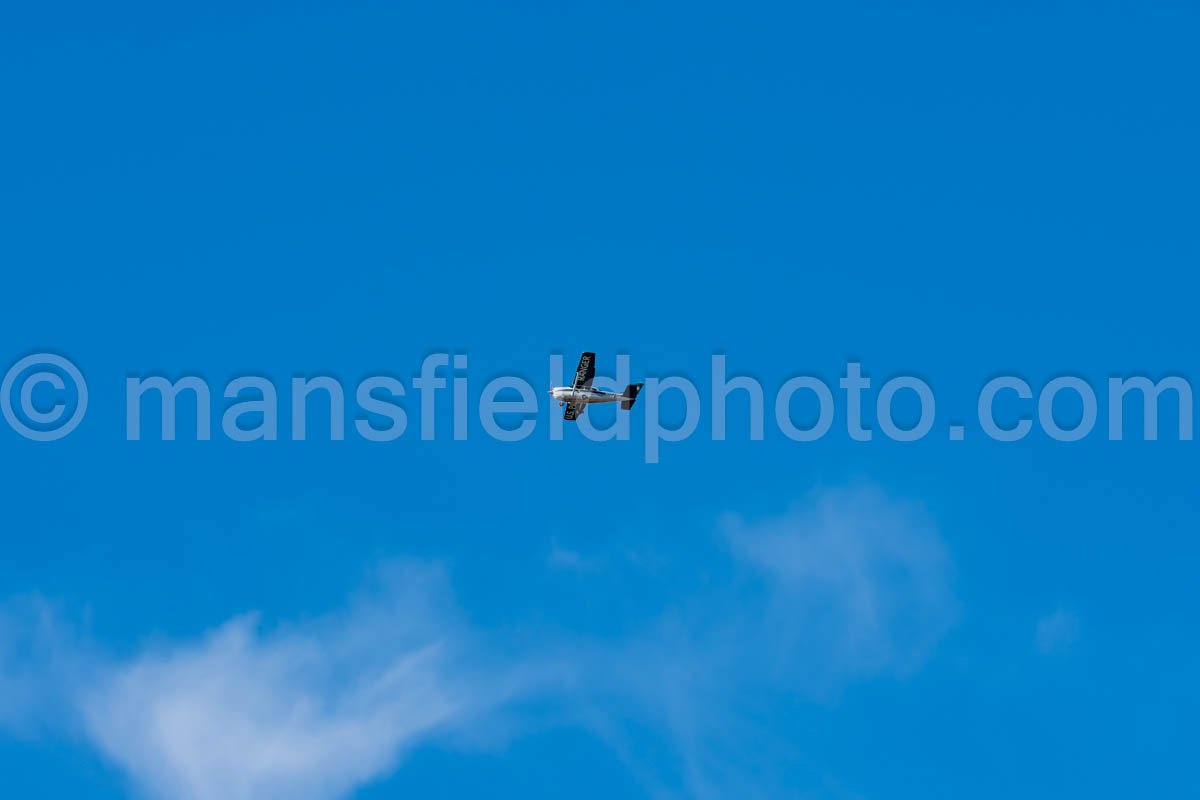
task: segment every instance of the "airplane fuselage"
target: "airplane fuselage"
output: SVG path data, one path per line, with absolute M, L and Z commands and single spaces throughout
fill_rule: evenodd
M 585 388 L 577 388 L 569 386 L 551 388 L 549 394 L 562 405 L 568 403 L 578 406 L 597 403 L 615 402 L 629 400 L 630 398 L 620 392 L 610 392 L 589 387 Z

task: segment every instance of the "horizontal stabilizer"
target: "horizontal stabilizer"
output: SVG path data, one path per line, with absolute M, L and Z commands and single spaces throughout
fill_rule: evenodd
M 623 396 L 627 399 L 622 400 L 620 408 L 627 410 L 632 408 L 643 386 L 643 383 L 637 383 L 627 386 Z

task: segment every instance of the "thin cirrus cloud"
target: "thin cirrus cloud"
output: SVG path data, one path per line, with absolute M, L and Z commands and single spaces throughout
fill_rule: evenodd
M 481 645 L 456 615 L 443 571 L 431 565 L 396 563 L 383 570 L 374 587 L 339 612 L 308 623 L 264 631 L 254 616 L 234 619 L 197 641 L 146 653 L 111 668 L 95 688 L 80 698 L 84 729 L 97 748 L 152 796 L 185 800 L 247 800 L 270 797 L 322 800 L 347 796 L 354 788 L 393 770 L 407 749 L 477 722 L 521 692 L 520 665 L 505 666 L 498 658 L 487 659 L 487 671 L 478 670 Z
M 824 684 L 884 674 L 905 675 L 922 665 L 932 648 L 957 620 L 951 559 L 932 521 L 915 505 L 893 501 L 874 488 L 861 488 L 818 491 L 783 517 L 750 523 L 731 516 L 722 525 L 737 560 L 765 585 L 760 601 L 771 639 L 783 666 L 797 661 L 793 656 L 823 654 L 812 676 Z
M 1070 650 L 1078 641 L 1080 634 L 1080 625 L 1078 617 L 1070 611 L 1060 608 L 1038 620 L 1035 629 L 1035 644 L 1039 652 L 1046 655 L 1064 653 Z
M 856 680 L 904 677 L 919 668 L 958 619 L 951 559 L 932 521 L 915 505 L 894 501 L 871 487 L 815 491 L 783 515 L 752 521 L 730 515 L 721 521 L 719 538 L 729 557 L 732 577 L 717 587 L 708 586 L 650 624 L 645 631 L 590 659 L 602 667 L 593 674 L 593 725 L 621 754 L 634 751 L 630 731 L 656 729 L 674 751 L 675 773 L 666 775 L 653 764 L 626 759 L 655 797 L 792 796 L 797 787 L 773 784 L 774 774 L 801 760 L 788 740 L 763 723 L 756 711 L 790 697 L 796 702 L 824 702 Z M 836 778 L 815 770 L 809 778 L 823 796 L 839 796 Z
M 857 679 L 906 675 L 920 666 L 956 619 L 950 560 L 933 525 L 917 511 L 868 488 L 815 492 L 786 515 L 758 521 L 724 519 L 721 538 L 731 577 L 720 586 L 703 585 L 625 639 L 600 642 L 558 632 L 506 642 L 504 633 L 473 627 L 456 607 L 445 572 L 433 565 L 399 561 L 381 569 L 379 579 L 344 608 L 318 619 L 267 628 L 253 614 L 233 619 L 197 639 L 147 648 L 128 660 L 105 659 L 59 635 L 35 638 L 54 642 L 54 663 L 75 666 L 39 676 L 41 691 L 29 692 L 37 657 L 11 658 L 20 627 L 46 629 L 48 616 L 11 609 L 0 617 L 0 720 L 14 727 L 37 712 L 12 696 L 37 697 L 41 713 L 71 719 L 87 740 L 149 797 L 188 800 L 247 800 L 265 797 L 336 800 L 395 771 L 412 748 L 441 741 L 478 741 L 480 729 L 516 735 L 529 724 L 582 725 L 610 743 L 653 794 L 706 797 L 753 790 L 767 768 L 741 769 L 743 761 L 771 752 L 771 734 L 743 710 L 756 692 L 783 690 L 806 702 Z M 676 755 L 672 774 L 632 758 L 625 731 L 652 729 Z M 526 711 L 538 707 L 541 723 Z

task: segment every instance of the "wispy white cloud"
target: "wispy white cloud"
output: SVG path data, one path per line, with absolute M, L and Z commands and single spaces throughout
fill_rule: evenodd
M 483 640 L 457 617 L 442 570 L 430 565 L 396 563 L 383 568 L 371 586 L 345 608 L 322 618 L 276 627 L 264 626 L 254 614 L 233 619 L 194 641 L 151 645 L 130 660 L 88 659 L 90 668 L 61 675 L 54 688 L 71 701 L 73 724 L 147 796 L 173 800 L 259 800 L 267 798 L 326 800 L 348 796 L 354 789 L 393 770 L 410 748 L 442 736 L 455 736 L 523 693 L 525 678 L 519 665 L 496 653 L 486 653 Z M 84 657 L 78 649 L 51 660 L 43 647 L 35 663 L 78 661 Z M 25 641 L 34 629 L 27 614 L 20 621 Z M 19 695 L 40 678 L 17 687 Z
M 1043 654 L 1052 654 L 1065 652 L 1074 646 L 1080 637 L 1080 625 L 1078 617 L 1074 613 L 1061 608 L 1037 620 L 1034 639 L 1036 648 Z
M 533 699 L 549 720 L 587 726 L 611 743 L 656 795 L 743 796 L 770 783 L 772 765 L 795 761 L 787 742 L 773 740 L 746 709 L 759 702 L 758 692 L 789 693 L 801 701 L 819 698 L 855 679 L 904 675 L 919 667 L 956 618 L 949 560 L 934 527 L 916 510 L 868 489 L 815 493 L 787 514 L 759 521 L 728 517 L 721 527 L 727 581 L 703 582 L 635 634 L 607 641 L 549 633 L 516 641 L 473 627 L 457 612 L 446 578 L 437 566 L 407 563 L 387 567 L 371 587 L 343 608 L 324 617 L 283 625 L 265 625 L 253 615 L 236 618 L 193 640 L 151 645 L 127 659 L 98 658 L 55 632 L 52 612 L 22 608 L 0 616 L 0 721 L 28 720 L 54 696 L 74 715 L 81 733 L 148 796 L 173 800 L 247 800 L 280 796 L 295 800 L 336 800 L 393 771 L 411 749 L 425 743 L 469 738 L 482 730 L 512 731 Z M 638 759 L 626 736 L 631 726 L 657 731 L 675 755 L 670 771 Z M 15 657 L 13 643 L 33 636 L 41 655 Z M 575 553 L 564 566 L 607 563 Z M 53 672 L 38 669 L 51 662 L 68 666 Z
M 87 672 L 90 659 L 88 649 L 61 620 L 61 615 L 51 603 L 39 596 L 23 596 L 0 605 L 0 732 L 24 738 L 39 736 L 54 727 L 53 722 L 71 714 L 71 698 L 63 691 Z
M 550 551 L 545 562 L 551 569 L 564 571 L 587 572 L 599 569 L 602 565 L 600 560 L 584 556 L 582 552 L 560 545 L 556 539 L 551 541 Z
M 919 507 L 893 500 L 874 488 L 816 491 L 785 514 L 752 521 L 730 515 L 721 524 L 723 541 L 732 557 L 733 580 L 701 588 L 658 619 L 647 631 L 595 657 L 596 684 L 634 702 L 597 702 L 597 708 L 613 709 L 661 730 L 676 752 L 675 774 L 656 773 L 650 764 L 634 765 L 658 796 L 719 797 L 794 794 L 783 787 L 771 793 L 772 770 L 802 760 L 789 743 L 761 726 L 759 711 L 789 696 L 796 702 L 823 701 L 856 680 L 904 677 L 920 667 L 958 618 L 951 561 L 937 529 Z M 600 710 L 603 723 L 596 726 L 620 752 L 631 752 L 621 720 Z M 851 796 L 816 767 L 809 778 L 823 797 Z
M 903 675 L 920 666 L 958 617 L 951 561 L 934 524 L 918 506 L 892 500 L 873 487 L 817 491 L 785 515 L 751 522 L 732 516 L 723 525 L 734 554 L 753 577 L 765 583 L 762 618 L 782 664 L 820 664 L 818 679 L 835 682 L 884 674 Z

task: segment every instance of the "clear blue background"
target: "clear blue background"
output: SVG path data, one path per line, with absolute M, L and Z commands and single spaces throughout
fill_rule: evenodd
M 93 402 L 81 430 L 57 445 L 32 444 L 0 428 L 4 512 L 0 597 L 39 592 L 89 620 L 91 635 L 115 652 L 133 651 L 146 636 L 188 637 L 248 608 L 284 620 L 334 608 L 378 559 L 400 553 L 448 561 L 462 606 L 480 627 L 517 619 L 605 635 L 633 627 L 671 602 L 671 581 L 623 584 L 546 571 L 550 543 L 594 553 L 635 542 L 675 553 L 678 581 L 706 572 L 717 516 L 777 514 L 814 487 L 866 480 L 927 507 L 954 558 L 962 619 L 916 676 L 850 686 L 834 704 L 789 704 L 762 722 L 862 797 L 1184 797 L 1200 792 L 1192 761 L 1198 745 L 1195 442 L 988 442 L 969 424 L 965 443 L 947 442 L 945 423 L 973 418 L 976 391 L 992 375 L 1014 371 L 1037 385 L 1056 375 L 1195 374 L 1198 237 L 1200 11 L 1184 3 L 851 3 L 823 8 L 782 4 L 235 4 L 11 5 L 0 14 L 0 154 L 0 341 L 4 363 L 47 348 L 71 356 L 87 373 Z M 429 351 L 468 352 L 473 384 L 514 372 L 543 387 L 551 351 L 573 360 L 583 348 L 598 351 L 602 371 L 626 351 L 637 375 L 707 375 L 712 352 L 771 387 L 806 371 L 834 381 L 851 358 L 874 378 L 919 373 L 938 391 L 938 433 L 916 444 L 850 442 L 841 421 L 823 442 L 746 441 L 743 400 L 732 403 L 729 441 L 665 444 L 660 465 L 644 465 L 640 443 L 549 442 L 544 405 L 537 434 L 518 446 L 490 442 L 476 427 L 469 442 L 419 442 L 414 425 L 400 442 L 124 442 L 125 375 L 198 373 L 220 383 L 244 373 L 359 376 L 388 369 L 408 381 Z M 425 748 L 364 796 L 635 796 L 642 790 L 624 763 L 586 731 L 546 730 L 484 755 Z M 124 797 L 127 783 L 80 742 L 13 739 L 0 743 L 5 796 Z M 1050 659 L 1033 646 L 1035 621 L 1061 607 L 1078 616 L 1079 641 Z

